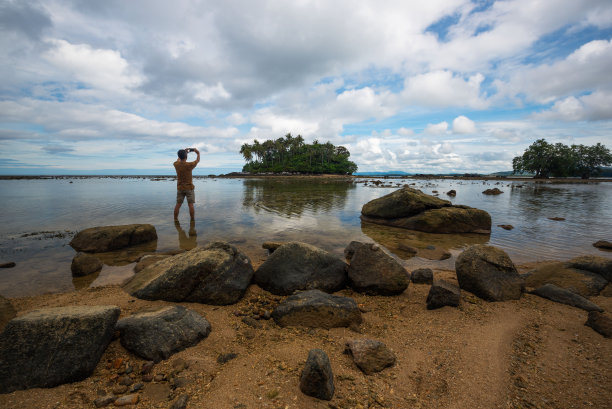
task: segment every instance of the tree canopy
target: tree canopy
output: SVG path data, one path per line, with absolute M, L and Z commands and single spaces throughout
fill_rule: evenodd
M 600 143 L 592 146 L 578 145 L 567 146 L 561 143 L 551 144 L 542 139 L 538 139 L 524 151 L 524 155 L 513 158 L 513 173 L 531 172 L 535 174 L 534 178 L 563 177 L 579 176 L 583 179 L 587 179 L 600 173 L 602 166 L 609 166 L 612 162 L 612 155 L 609 149 Z
M 239 151 L 247 162 L 243 168 L 243 172 L 256 173 L 270 172 L 277 173 L 283 172 L 325 174 L 351 174 L 357 170 L 357 165 L 349 160 L 350 152 L 343 146 L 335 146 L 329 142 L 322 144 L 316 140 L 311 144 L 305 144 L 302 135 L 294 137 L 289 133 L 283 137 L 273 140 L 267 140 L 261 144 L 257 139 L 251 144 L 244 143 Z

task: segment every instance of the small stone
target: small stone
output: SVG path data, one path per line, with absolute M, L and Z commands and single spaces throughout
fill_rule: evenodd
M 386 368 L 395 364 L 396 358 L 394 354 L 389 350 L 385 344 L 377 340 L 365 339 L 354 339 L 346 342 L 346 352 L 352 356 L 355 363 L 365 374 L 369 375 L 376 372 L 379 372 Z
M 189 379 L 184 377 L 178 377 L 173 379 L 173 383 L 172 384 L 174 388 L 181 388 L 190 385 L 192 382 L 193 381 Z
M 119 385 L 124 385 L 129 386 L 133 384 L 134 382 L 132 378 L 128 376 L 122 376 L 118 381 Z
M 153 381 L 153 375 L 151 374 L 146 374 L 142 376 L 142 381 L 145 382 L 149 382 Z
M 126 395 L 118 398 L 114 401 L 114 405 L 117 406 L 121 406 L 134 405 L 138 403 L 139 399 L 139 395 L 137 394 L 129 394 L 131 395 Z
M 187 407 L 187 403 L 189 399 L 189 395 L 185 394 L 182 394 L 174 401 L 170 407 L 170 409 L 184 409 Z
M 115 395 L 121 395 L 127 392 L 128 390 L 128 386 L 126 385 L 117 385 L 112 389 L 112 393 Z
M 547 219 L 551 220 L 556 221 L 565 221 L 566 219 L 562 217 L 550 217 Z
M 153 379 L 157 382 L 160 382 L 164 380 L 165 378 L 166 377 L 162 374 L 157 374 L 159 375 L 155 375 Z
M 224 364 L 237 357 L 239 355 L 236 353 L 226 353 L 224 354 L 220 354 L 217 358 L 217 363 L 222 364 Z
M 334 393 L 334 383 L 332 370 L 329 358 L 325 352 L 319 349 L 311 349 L 309 353 L 306 363 L 302 371 L 300 379 L 300 390 L 306 395 L 325 400 L 331 400 Z
M 104 396 L 94 400 L 94 404 L 97 408 L 104 407 L 114 402 L 116 398 L 115 396 L 111 395 L 108 395 Z
M 141 374 L 149 374 L 151 371 L 154 365 L 154 362 L 152 361 L 147 361 L 143 363 L 141 371 Z
M 258 328 L 256 329 L 262 328 L 262 324 L 258 322 L 258 321 L 251 317 L 244 317 L 242 320 L 242 322 L 249 326 L 253 328 Z
M 514 227 L 511 225 L 507 225 L 503 224 L 505 225 L 497 225 L 497 226 L 502 228 L 506 230 L 512 230 Z
M 411 274 L 411 281 L 416 284 L 433 284 L 433 271 L 428 268 L 415 269 Z
M 460 300 L 460 289 L 453 284 L 442 280 L 436 280 L 431 287 L 427 299 L 427 310 L 435 309 L 447 306 L 451 306 L 458 307 Z
M 125 372 L 125 374 L 131 374 L 133 371 L 133 367 L 131 366 L 127 366 Z
M 144 384 L 142 383 L 135 383 L 130 390 L 130 393 L 133 393 L 141 390 L 144 386 Z

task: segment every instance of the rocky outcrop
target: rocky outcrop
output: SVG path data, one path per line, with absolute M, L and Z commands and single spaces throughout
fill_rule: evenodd
M 598 295 L 607 284 L 607 280 L 600 275 L 596 273 L 578 268 L 571 267 L 574 265 L 581 267 L 590 267 L 586 263 L 580 263 L 555 262 L 541 265 L 527 274 L 525 280 L 525 287 L 537 288 L 547 284 L 552 284 L 558 287 L 568 290 L 585 297 Z M 585 258 L 579 258 L 585 262 Z
M 0 393 L 6 393 L 17 390 L 39 387 L 52 387 L 62 384 L 81 380 L 89 376 L 95 368 L 102 354 L 111 340 L 114 332 L 115 324 L 120 313 L 119 308 L 114 306 L 71 306 L 36 310 L 11 320 L 0 335 Z
M 304 367 L 301 373 L 299 386 L 301 391 L 305 394 L 323 400 L 331 400 L 334 393 L 334 382 L 332 369 L 328 355 L 323 351 L 319 349 L 310 350 Z
M 133 277 L 129 282 L 124 285 L 124 290 L 136 297 L 149 300 L 162 300 L 178 302 L 185 301 L 216 305 L 226 305 L 235 303 L 243 296 L 253 276 L 253 269 L 249 258 L 233 246 L 225 242 L 214 242 L 202 247 L 197 247 L 187 252 L 176 255 L 160 261 L 144 269 Z
M 612 318 L 609 317 L 600 312 L 594 311 L 589 312 L 587 321 L 584 325 L 591 327 L 597 332 L 602 335 L 606 338 L 612 338 Z
M 428 268 L 415 269 L 417 270 L 412 271 L 411 276 L 411 281 L 416 284 L 433 284 L 433 271 Z
M 361 218 L 363 221 L 421 231 L 433 233 L 481 233 L 488 234 L 491 230 L 491 216 L 485 211 L 464 206 L 454 206 L 449 201 L 425 194 L 417 189 L 405 187 L 397 191 L 369 202 L 363 206 Z
M 277 324 L 283 327 L 288 326 L 300 326 L 317 328 L 323 328 L 346 327 L 359 325 L 362 321 L 361 313 L 355 301 L 351 298 L 331 295 L 318 290 L 310 290 L 295 294 L 287 298 L 276 307 L 271 316 Z
M 604 240 L 600 240 L 594 243 L 593 242 L 593 246 L 597 248 L 612 250 L 612 242 L 611 242 Z
M 78 251 L 91 253 L 106 252 L 157 240 L 157 234 L 154 226 L 147 224 L 132 224 L 130 225 L 109 226 L 88 228 L 77 233 L 70 243 L 73 248 Z
M 436 280 L 431 287 L 426 300 L 428 310 L 441 308 L 445 306 L 449 306 L 458 307 L 460 300 L 460 289 L 455 285 L 443 280 Z
M 497 188 L 493 188 L 491 189 L 486 189 L 485 191 L 481 192 L 486 195 L 498 195 L 504 193 L 504 192 Z
M 468 291 L 483 299 L 490 301 L 502 301 L 520 298 L 523 287 L 523 281 L 511 260 L 505 252 L 492 246 L 482 245 L 476 245 L 470 247 L 458 256 L 455 265 L 458 282 L 461 289 Z
M 445 193 L 447 194 L 447 195 L 451 197 L 455 197 L 456 195 L 456 191 L 453 189 L 452 189 Z
M 99 271 L 102 269 L 103 265 L 102 261 L 96 257 L 92 255 L 80 252 L 73 258 L 71 265 L 71 272 L 74 277 L 79 277 L 91 274 Z
M 289 242 L 278 247 L 257 270 L 254 275 L 254 282 L 264 289 L 276 295 L 289 295 L 298 290 L 318 289 L 327 292 L 337 291 L 345 287 L 347 280 L 346 263 L 325 251 L 309 244 L 297 242 Z
M 369 375 L 381 371 L 386 368 L 394 365 L 396 361 L 396 356 L 388 348 L 385 344 L 377 340 L 365 339 L 354 339 L 346 342 L 346 348 L 345 352 L 351 355 L 355 363 L 365 374 Z
M 208 336 L 211 330 L 211 325 L 205 318 L 193 311 L 181 306 L 169 306 L 153 312 L 141 313 L 119 320 L 116 327 L 120 332 L 121 343 L 126 349 L 143 358 L 156 362 L 167 359 L 173 354 L 187 348 L 195 345 Z
M 546 284 L 530 292 L 531 293 L 550 300 L 556 302 L 576 307 L 588 311 L 597 311 L 601 312 L 604 310 L 587 299 L 569 290 L 561 288 L 553 284 Z
M 0 295 L 0 333 L 4 329 L 5 325 L 16 316 L 16 312 L 10 301 L 4 297 Z
M 612 259 L 602 257 L 594 256 L 581 256 L 572 259 L 566 263 L 568 267 L 584 270 L 597 274 L 604 278 L 609 282 L 612 282 Z
M 373 295 L 395 295 L 400 294 L 408 287 L 409 281 L 407 272 L 403 266 L 392 257 L 386 253 L 376 244 L 353 241 L 349 245 L 345 250 L 345 255 L 350 262 L 348 269 L 348 276 L 351 287 L 357 291 Z

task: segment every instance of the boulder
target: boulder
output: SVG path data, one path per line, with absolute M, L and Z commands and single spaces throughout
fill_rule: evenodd
M 373 295 L 395 295 L 400 294 L 408 287 L 409 281 L 407 272 L 403 266 L 392 257 L 383 251 L 377 244 L 365 243 L 354 241 L 345 249 L 345 253 L 350 262 L 348 269 L 348 276 L 351 287 L 357 291 Z
M 93 253 L 111 251 L 152 241 L 157 240 L 157 234 L 154 226 L 149 224 L 133 224 L 129 225 L 108 226 L 88 228 L 77 233 L 69 244 L 77 251 Z
M 150 300 L 163 300 L 177 302 L 183 301 L 217 305 L 226 305 L 236 303 L 244 294 L 253 277 L 253 269 L 249 258 L 233 246 L 225 242 L 213 242 L 203 247 L 198 247 L 186 252 L 161 260 L 138 273 L 124 285 L 124 290 L 138 298 Z
M 569 290 L 584 297 L 598 295 L 607 284 L 607 280 L 598 274 L 592 272 L 571 267 L 571 264 L 559 262 L 544 264 L 529 272 L 525 280 L 525 287 L 537 288 L 547 284 L 553 284 L 561 288 Z
M 272 317 L 278 325 L 283 327 L 288 326 L 297 326 L 326 328 L 327 329 L 335 327 L 348 327 L 354 325 L 359 325 L 362 321 L 361 313 L 355 301 L 351 298 L 331 295 L 318 290 L 310 290 L 295 294 L 282 301 L 272 313 Z
M 453 189 L 452 189 L 445 193 L 449 196 L 454 197 L 456 196 L 456 191 Z
M 494 189 L 486 189 L 485 191 L 481 192 L 486 195 L 498 195 L 504 193 L 504 192 L 497 188 L 492 188 Z
M 345 262 L 323 250 L 309 244 L 297 242 L 289 242 L 278 247 L 257 270 L 254 275 L 254 282 L 267 291 L 277 295 L 289 295 L 298 290 L 318 289 L 327 292 L 337 291 L 345 287 L 347 280 L 346 266 Z
M 431 287 L 427 297 L 427 309 L 431 310 L 440 308 L 446 306 L 458 307 L 460 300 L 460 289 L 455 285 L 443 280 L 436 280 Z
M 167 359 L 175 353 L 195 345 L 208 336 L 211 330 L 211 325 L 206 319 L 197 313 L 182 306 L 169 306 L 153 312 L 147 312 L 136 314 L 118 321 L 116 328 L 120 331 L 120 340 L 122 345 L 131 352 L 145 359 L 155 362 Z
M 612 259 L 596 256 L 580 256 L 570 260 L 566 263 L 569 267 L 588 271 L 599 275 L 604 278 L 609 282 L 612 282 Z
M 0 295 L 0 333 L 4 329 L 5 325 L 16 316 L 16 312 L 10 301 L 4 297 Z
M 612 242 L 611 242 L 604 240 L 600 240 L 592 244 L 594 247 L 599 248 L 605 249 L 612 250 Z
M 600 307 L 578 294 L 569 290 L 559 287 L 553 284 L 546 284 L 536 289 L 529 292 L 552 301 L 568 305 L 583 309 L 587 311 L 603 311 Z
M 369 375 L 381 371 L 386 368 L 394 365 L 396 361 L 396 356 L 389 350 L 385 344 L 377 340 L 365 339 L 355 339 L 346 342 L 346 348 L 345 352 L 351 355 L 355 363 L 365 374 Z
M 313 349 L 309 351 L 308 357 L 300 377 L 300 390 L 305 394 L 323 400 L 331 400 L 334 393 L 334 383 L 333 374 L 329 358 L 325 352 L 319 349 Z
M 428 268 L 415 269 L 411 274 L 411 281 L 416 284 L 433 284 L 433 271 Z
M 362 208 L 362 215 L 369 218 L 386 219 L 390 219 L 405 218 L 417 215 L 427 210 L 451 206 L 451 202 L 428 195 L 419 190 L 408 187 L 405 187 L 396 191 L 366 203 Z
M 134 273 L 138 273 L 148 267 L 158 262 L 172 256 L 167 254 L 156 254 L 154 255 L 146 255 L 140 258 L 140 259 L 134 267 Z
M 117 306 L 71 306 L 36 310 L 11 320 L 0 335 L 0 393 L 6 393 L 18 390 L 40 387 L 53 387 L 61 384 L 78 381 L 86 378 L 93 372 L 102 354 L 111 340 L 120 310 Z
M 458 282 L 461 289 L 468 291 L 483 299 L 490 301 L 502 301 L 520 298 L 523 287 L 523 282 L 510 258 L 504 251 L 488 245 L 475 245 L 470 247 L 458 256 L 455 265 Z
M 585 325 L 590 327 L 602 335 L 606 338 L 612 338 L 612 318 L 600 312 L 594 311 L 589 312 L 587 321 Z
M 92 255 L 85 253 L 79 252 L 74 257 L 71 264 L 71 268 L 72 276 L 79 277 L 91 274 L 99 271 L 102 269 L 103 265 L 102 261 L 96 257 Z

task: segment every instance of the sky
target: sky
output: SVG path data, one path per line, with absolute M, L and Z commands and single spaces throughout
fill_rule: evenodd
M 347 147 L 360 172 L 397 170 L 413 173 L 484 173 L 511 170 L 513 159 L 539 138 L 555 143 L 592 145 L 599 142 L 612 149 L 612 0 L 431 0 L 425 1 L 311 0 L 173 0 L 43 0 L 0 0 L 0 174 L 172 174 L 177 149 L 194 146 L 202 152 L 200 164 L 193 174 L 215 174 L 241 170 L 244 160 L 239 153 L 241 144 L 301 134 L 307 143 L 317 140 Z

